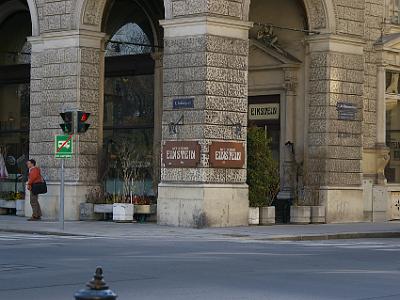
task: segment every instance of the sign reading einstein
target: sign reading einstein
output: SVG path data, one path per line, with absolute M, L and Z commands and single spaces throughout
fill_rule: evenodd
M 279 103 L 267 103 L 263 104 L 250 104 L 249 107 L 249 120 L 279 120 L 280 116 L 280 107 Z
M 163 163 L 166 168 L 185 168 L 196 167 L 200 161 L 200 146 L 197 142 L 175 141 L 166 142 L 163 146 Z
M 209 160 L 212 167 L 217 168 L 243 168 L 245 161 L 245 148 L 243 143 L 239 142 L 213 142 L 210 147 L 210 156 Z

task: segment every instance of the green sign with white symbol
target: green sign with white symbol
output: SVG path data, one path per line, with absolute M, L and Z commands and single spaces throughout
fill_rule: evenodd
M 60 135 L 55 137 L 55 158 L 62 159 L 71 159 L 73 154 L 73 142 L 72 137 L 74 136 L 64 135 Z

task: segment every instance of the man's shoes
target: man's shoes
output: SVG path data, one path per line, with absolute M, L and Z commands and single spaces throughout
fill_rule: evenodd
M 32 217 L 27 220 L 28 221 L 40 221 L 41 219 L 41 217 Z

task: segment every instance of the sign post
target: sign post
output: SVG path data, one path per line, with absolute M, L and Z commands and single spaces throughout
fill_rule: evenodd
M 63 231 L 65 226 L 64 217 L 64 181 L 65 183 L 64 175 L 65 171 L 64 167 L 65 159 L 72 159 L 73 151 L 73 142 L 72 140 L 73 134 L 69 135 L 59 135 L 55 137 L 55 159 L 61 159 L 61 163 L 60 190 L 59 213 L 59 218 L 60 226 Z

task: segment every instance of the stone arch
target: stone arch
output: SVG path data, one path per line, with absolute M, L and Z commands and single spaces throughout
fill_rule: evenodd
M 28 10 L 24 4 L 20 2 L 15 1 L 9 1 L 1 5 L 0 14 L 0 23 L 10 15 L 19 11 L 28 11 Z M 35 0 L 27 0 L 28 5 L 31 18 L 32 30 L 32 36 L 38 36 L 39 34 L 39 23 L 37 9 L 36 5 Z
M 311 30 L 317 30 L 326 33 L 336 33 L 336 20 L 335 7 L 332 0 L 303 0 L 304 5 L 307 13 L 308 23 Z M 243 12 L 244 20 L 249 20 L 249 17 L 251 0 L 243 0 Z
M 76 0 L 75 13 L 75 17 L 74 28 L 79 29 L 86 29 L 101 32 L 102 30 L 103 21 L 105 17 L 107 8 L 112 0 Z M 154 43 L 157 44 L 158 43 L 159 35 L 156 29 L 156 25 L 151 22 L 152 29 L 154 38 Z M 146 14 L 149 19 L 151 19 L 149 14 L 144 7 L 142 7 Z M 163 0 L 165 5 L 171 1 L 169 0 Z
M 32 36 L 39 36 L 40 32 L 39 22 L 39 18 L 37 8 L 36 1 L 34 0 L 27 0 L 28 5 L 31 17 L 32 31 Z

